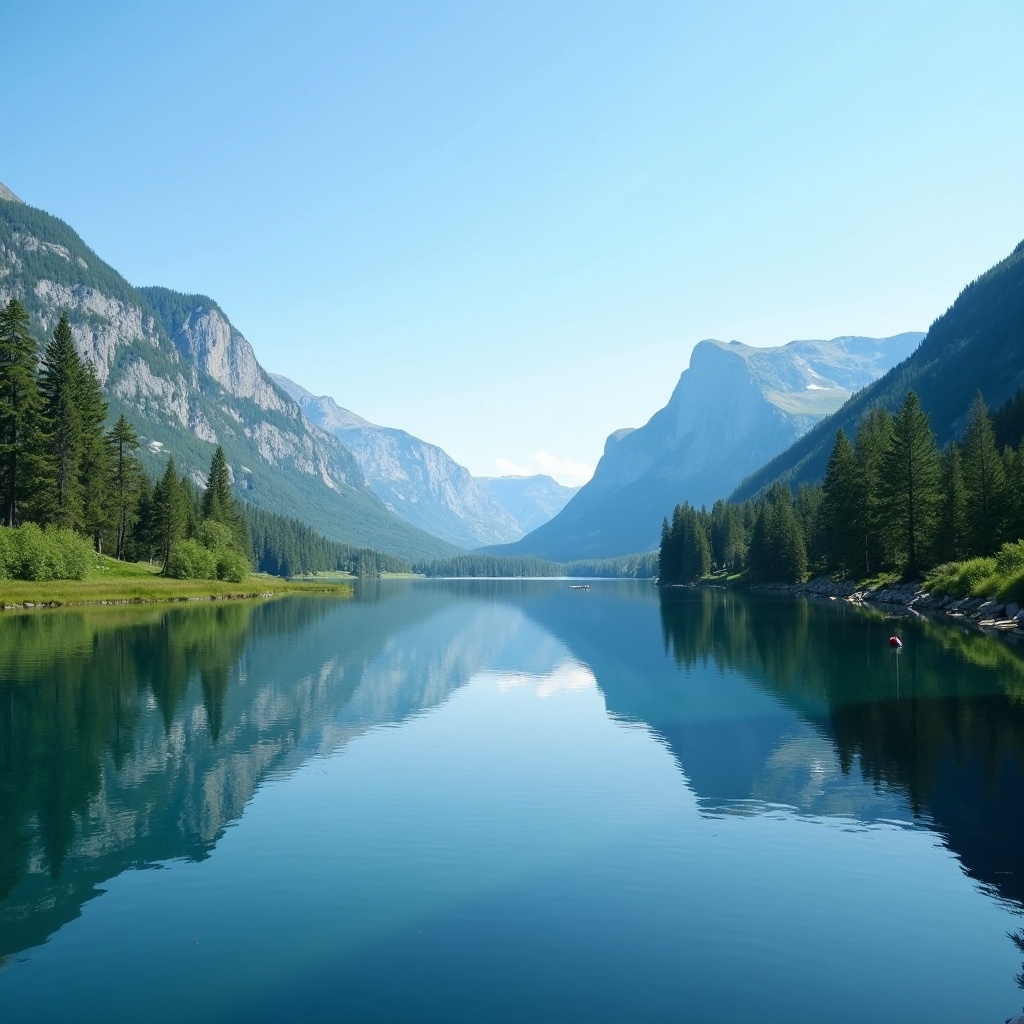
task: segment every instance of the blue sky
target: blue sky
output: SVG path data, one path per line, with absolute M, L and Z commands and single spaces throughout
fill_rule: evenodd
M 61 3 L 36 0 L 5 10 L 4 135 L 0 179 L 27 201 L 61 217 L 131 281 L 211 294 L 253 344 L 262 363 L 378 423 L 402 427 L 442 447 L 477 474 L 544 467 L 568 482 L 592 469 L 611 430 L 643 423 L 666 401 L 696 342 L 707 336 L 765 346 L 798 338 L 924 330 L 967 283 L 1024 239 L 1024 2 L 760 3 L 477 2 Z

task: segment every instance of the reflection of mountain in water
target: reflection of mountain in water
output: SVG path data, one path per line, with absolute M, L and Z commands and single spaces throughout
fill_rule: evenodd
M 328 752 L 375 725 L 396 722 L 438 704 L 482 668 L 533 661 L 541 671 L 565 657 L 560 645 L 519 613 L 484 605 L 459 603 L 441 591 L 393 587 L 386 602 L 376 602 L 369 588 L 364 600 L 342 602 L 297 598 L 259 605 L 229 604 L 154 612 L 76 613 L 13 617 L 0 621 L 0 914 L 0 956 L 39 943 L 78 912 L 100 883 L 128 868 L 178 858 L 203 859 L 270 772 L 288 772 L 311 755 Z
M 918 817 L 942 833 L 969 873 L 1010 898 L 1024 902 L 1024 863 L 1016 839 L 1024 830 L 1024 667 L 1013 651 L 992 641 L 925 624 L 901 623 L 908 645 L 897 663 L 885 649 L 891 623 L 847 608 L 705 591 L 661 595 L 649 584 L 607 583 L 582 594 L 550 582 L 434 581 L 361 586 L 356 601 L 306 599 L 168 610 L 71 612 L 4 618 L 0 631 L 0 956 L 37 944 L 74 916 L 102 882 L 133 866 L 206 855 L 269 774 L 286 772 L 380 724 L 394 723 L 443 703 L 454 690 L 484 669 L 514 677 L 548 677 L 567 661 L 582 662 L 596 677 L 611 715 L 646 724 L 674 755 L 704 814 L 748 814 L 781 804 L 811 815 L 843 815 L 860 822 Z
M 593 669 L 611 713 L 647 723 L 670 747 L 705 811 L 747 813 L 769 804 L 786 804 L 809 814 L 848 815 L 861 822 L 917 817 L 941 833 L 970 875 L 1020 903 L 1024 898 L 1024 738 L 1024 660 L 999 641 L 924 622 L 900 622 L 906 646 L 898 661 L 886 649 L 893 622 L 843 605 L 824 605 L 706 591 L 667 592 L 660 597 L 660 624 L 634 601 L 604 615 L 551 595 L 526 603 L 529 611 Z

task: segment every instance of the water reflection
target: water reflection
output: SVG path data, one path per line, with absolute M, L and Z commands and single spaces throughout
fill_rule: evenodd
M 971 877 L 1006 899 L 1024 902 L 1024 663 L 1007 645 L 922 621 L 901 622 L 906 647 L 897 662 L 886 647 L 891 621 L 850 608 L 705 591 L 661 594 L 646 584 L 601 584 L 582 594 L 557 584 L 516 581 L 364 583 L 350 602 L 320 598 L 154 610 L 113 610 L 10 616 L 0 622 L 0 957 L 37 945 L 78 914 L 105 882 L 132 867 L 206 858 L 266 778 L 279 777 L 377 727 L 398 724 L 443 704 L 470 679 L 492 676 L 498 691 L 530 692 L 541 700 L 598 689 L 609 716 L 647 729 L 669 750 L 704 816 L 750 816 L 787 810 L 860 828 L 893 821 L 938 832 Z

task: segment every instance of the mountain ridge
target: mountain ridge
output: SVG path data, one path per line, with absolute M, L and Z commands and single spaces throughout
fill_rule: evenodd
M 515 544 L 503 547 L 500 552 L 530 554 L 555 560 L 623 555 L 656 548 L 662 518 L 680 501 L 707 506 L 729 494 L 743 478 L 783 450 L 846 399 L 855 387 L 877 377 L 924 338 L 918 331 L 878 339 L 850 335 L 828 340 L 803 340 L 766 348 L 707 339 L 697 344 L 666 405 L 640 428 L 619 430 L 609 435 L 595 474 L 557 516 Z
M 141 454 L 151 473 L 160 473 L 168 452 L 195 482 L 202 483 L 216 444 L 224 448 L 239 495 L 255 506 L 302 519 L 327 537 L 362 547 L 371 547 L 408 557 L 436 557 L 453 552 L 453 546 L 409 525 L 386 509 L 366 483 L 353 456 L 338 439 L 307 421 L 298 406 L 275 385 L 260 365 L 251 346 L 212 299 L 159 288 L 136 288 L 96 255 L 68 224 L 48 213 L 17 201 L 0 199 L 0 301 L 16 298 L 28 309 L 38 341 L 51 333 L 61 312 L 68 311 L 78 352 L 93 362 L 109 403 L 111 421 L 123 413 L 150 444 Z
M 908 390 L 916 391 L 941 446 L 959 436 L 965 428 L 972 399 L 980 389 L 991 411 L 1024 386 L 1024 369 L 1019 358 L 1024 349 L 1024 240 L 1003 259 L 969 283 L 943 314 L 936 318 L 919 347 L 881 377 L 853 395 L 843 406 L 782 452 L 744 479 L 731 494 L 732 500 L 745 500 L 779 479 L 794 485 L 822 478 L 838 429 L 842 428 L 852 439 L 862 416 L 872 408 L 881 407 L 897 413 Z

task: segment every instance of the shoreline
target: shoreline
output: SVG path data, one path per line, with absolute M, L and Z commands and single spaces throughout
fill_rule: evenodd
M 917 615 L 942 616 L 973 627 L 990 635 L 1002 636 L 1011 639 L 1024 638 L 1024 610 L 1014 602 L 1004 603 L 995 598 L 955 598 L 949 595 L 931 594 L 918 582 L 871 588 L 848 582 L 835 582 L 823 576 L 800 584 L 754 584 L 749 589 L 753 591 L 771 592 L 844 601 L 855 605 L 900 608 Z
M 277 598 L 297 594 L 351 596 L 351 588 L 336 584 L 295 583 L 282 579 L 256 579 L 249 590 L 223 583 L 224 590 L 193 586 L 204 581 L 178 581 L 158 577 L 142 582 L 137 576 L 123 579 L 123 586 L 93 579 L 82 581 L 52 581 L 52 585 L 45 583 L 29 584 L 25 581 L 3 581 L 0 585 L 0 613 L 81 607 L 120 606 L 198 602 L 254 600 Z M 24 593 L 11 592 L 15 583 Z M 59 585 L 60 593 L 47 593 L 47 590 L 57 591 Z M 83 591 L 80 596 L 75 594 L 76 589 Z

